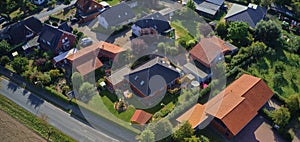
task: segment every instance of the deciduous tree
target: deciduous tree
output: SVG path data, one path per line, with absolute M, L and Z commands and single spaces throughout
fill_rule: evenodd
M 281 108 L 271 111 L 271 115 L 272 119 L 273 120 L 275 124 L 280 125 L 278 126 L 283 127 L 287 124 L 288 124 L 289 121 L 291 116 L 288 108 L 284 107 L 279 107 Z

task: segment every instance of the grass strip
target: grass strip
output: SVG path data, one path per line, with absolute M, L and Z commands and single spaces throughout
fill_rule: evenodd
M 37 117 L 28 111 L 22 108 L 7 98 L 0 94 L 0 109 L 8 114 L 27 127 L 32 130 L 39 135 L 49 141 L 56 142 L 75 142 L 75 140 L 63 133 L 59 130 L 50 125 L 46 122 L 40 118 Z

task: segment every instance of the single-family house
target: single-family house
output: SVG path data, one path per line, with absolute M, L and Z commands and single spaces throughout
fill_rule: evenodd
M 46 24 L 45 24 L 39 37 L 38 41 L 41 47 L 47 50 L 49 50 L 53 52 L 55 54 L 59 54 L 69 50 L 75 46 L 76 42 L 76 36 L 70 32 L 64 31 L 56 27 Z
M 199 62 L 205 66 L 205 67 L 210 68 L 210 66 L 215 65 L 223 55 L 230 54 L 232 54 L 238 51 L 238 48 L 228 42 L 224 41 L 221 39 L 215 36 L 210 37 L 202 38 L 199 43 L 190 50 L 190 56 L 192 60 L 195 60 Z
M 113 6 L 110 8 L 104 11 L 103 13 L 99 14 L 98 19 L 100 25 L 106 29 L 108 29 L 112 27 L 116 27 L 125 25 L 129 23 L 133 22 L 133 18 L 135 18 L 135 14 L 131 8 L 125 3 L 120 3 L 120 4 Z
M 129 74 L 131 71 L 131 69 L 127 66 L 125 66 L 113 72 L 112 73 L 110 76 L 104 78 L 106 78 L 106 85 L 108 89 L 110 92 L 114 92 L 116 90 L 114 89 L 120 88 L 126 83 L 125 80 L 125 76 Z
M 196 9 L 195 9 L 199 14 L 210 18 L 214 18 L 221 9 L 223 5 L 225 0 L 194 0 L 194 1 L 196 5 Z
M 133 24 L 131 28 L 132 28 L 132 32 L 134 36 L 140 36 L 150 34 L 152 33 L 147 33 L 147 31 L 152 31 L 150 30 L 145 30 L 151 28 L 155 30 L 158 34 L 163 35 L 170 35 L 171 32 L 174 32 L 174 30 L 171 26 L 167 18 L 162 15 L 158 12 L 151 14 L 137 21 Z
M 93 45 L 86 47 L 67 57 L 68 62 L 73 65 L 73 69 L 75 69 L 83 76 L 84 76 L 90 73 L 103 66 L 103 63 L 99 60 L 98 56 L 99 52 L 100 49 L 99 49 L 97 44 L 93 44 Z
M 180 75 L 178 71 L 165 59 L 158 57 L 157 57 L 149 61 L 148 62 L 133 70 L 127 75 L 125 77 L 126 81 L 130 84 L 131 89 L 141 97 L 147 97 L 151 96 L 152 97 L 156 95 L 156 94 L 160 94 L 165 90 L 173 85 L 177 79 L 179 79 Z
M 94 19 L 102 12 L 107 8 L 110 6 L 104 6 L 100 3 L 94 0 L 77 0 L 76 4 L 75 2 L 76 9 L 77 7 L 76 13 L 76 17 L 78 17 L 81 23 L 83 23 Z
M 152 118 L 152 114 L 149 113 L 142 110 L 136 110 L 132 117 L 131 118 L 130 122 L 134 124 L 144 125 Z
M 99 55 L 97 56 L 101 57 L 110 58 L 108 59 L 113 59 L 120 53 L 124 51 L 125 51 L 125 49 L 113 44 L 102 41 L 98 43 L 99 50 L 100 48 Z
M 113 59 L 120 53 L 126 50 L 124 50 L 124 49 L 115 45 L 102 41 L 101 42 L 95 43 L 78 51 L 74 54 L 71 55 L 67 57 L 67 59 L 83 76 L 103 66 L 103 63 L 98 59 L 102 57 Z
M 18 22 L 8 27 L 8 28 L 5 32 L 8 36 L 7 35 L 8 39 L 7 40 L 10 44 L 15 45 L 20 44 L 22 43 L 30 40 L 36 36 L 42 31 L 43 25 L 40 20 L 34 17 L 30 17 L 30 18 Z
M 224 17 L 227 22 L 231 22 L 235 21 L 246 22 L 250 27 L 254 28 L 258 22 L 264 19 L 267 12 L 267 9 L 263 7 L 250 3 L 249 3 L 248 7 L 243 5 L 237 4 L 233 4 L 232 6 L 225 17 Z
M 179 123 L 180 122 L 188 121 L 195 129 L 203 127 L 202 124 L 208 121 L 209 117 L 211 121 L 210 125 L 214 127 L 221 133 L 226 137 L 230 139 L 238 134 L 258 113 L 258 112 L 264 105 L 274 94 L 272 91 L 262 79 L 250 75 L 244 74 L 228 86 L 217 95 L 204 104 L 197 104 L 184 113 L 176 119 Z

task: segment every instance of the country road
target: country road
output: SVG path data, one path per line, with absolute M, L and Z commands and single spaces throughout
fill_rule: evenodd
M 47 115 L 48 119 L 47 121 L 52 125 L 66 134 L 77 140 L 81 142 L 106 142 L 119 141 L 101 132 L 96 130 L 89 126 L 79 121 L 72 117 L 67 113 L 57 108 L 57 107 L 27 91 L 13 83 L 7 80 L 3 79 L 2 78 L 1 82 L 0 94 L 1 94 L 37 116 L 43 114 Z

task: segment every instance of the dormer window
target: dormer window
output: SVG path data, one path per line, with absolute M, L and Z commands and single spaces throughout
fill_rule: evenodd
M 47 43 L 50 47 L 51 45 L 51 44 L 48 40 Z
M 94 8 L 97 8 L 97 5 L 95 5 Z

